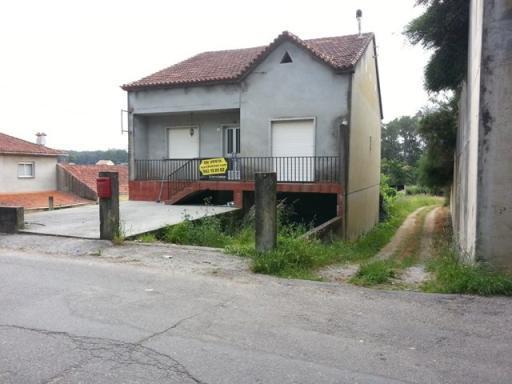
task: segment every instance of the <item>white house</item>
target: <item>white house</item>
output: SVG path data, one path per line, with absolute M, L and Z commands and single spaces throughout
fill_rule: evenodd
M 64 152 L 46 147 L 43 142 L 44 134 L 39 134 L 38 137 L 40 144 L 32 143 L 0 132 L 0 193 L 20 193 L 46 191 L 53 191 L 57 189 L 57 177 L 56 168 L 59 156 L 67 156 Z

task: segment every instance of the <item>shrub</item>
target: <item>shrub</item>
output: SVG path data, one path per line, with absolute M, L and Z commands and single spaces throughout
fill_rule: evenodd
M 217 247 L 221 248 L 225 246 L 230 238 L 223 232 L 220 218 L 215 216 L 211 216 L 195 221 L 185 220 L 185 221 L 176 225 L 167 227 L 162 236 L 164 241 L 177 244 L 186 244 L 193 245 Z

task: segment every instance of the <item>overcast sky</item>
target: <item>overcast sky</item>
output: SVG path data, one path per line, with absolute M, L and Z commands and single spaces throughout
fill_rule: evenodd
M 48 146 L 64 149 L 102 149 L 127 147 L 127 136 L 120 133 L 120 110 L 126 106 L 126 94 L 119 87 L 202 51 L 248 47 L 269 44 L 282 30 L 288 30 L 304 39 L 358 33 L 355 12 L 360 7 L 363 11 L 363 31 L 376 33 L 385 122 L 402 115 L 413 114 L 428 101 L 423 86 L 423 70 L 428 54 L 419 47 L 411 47 L 401 33 L 407 22 L 420 13 L 422 8 L 414 7 L 415 0 L 373 0 L 301 1 L 261 0 L 257 2 L 220 0 L 209 1 L 133 0 L 31 0 L 13 0 L 0 2 L 0 131 L 34 142 L 36 131 L 46 131 Z

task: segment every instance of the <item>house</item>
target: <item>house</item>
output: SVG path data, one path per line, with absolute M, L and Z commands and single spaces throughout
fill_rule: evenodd
M 512 92 L 512 2 L 505 0 L 472 0 L 470 7 L 470 25 L 467 79 L 462 89 L 459 107 L 459 121 L 451 202 L 452 220 L 455 239 L 463 256 L 470 262 L 478 261 L 487 263 L 497 269 L 512 271 Z
M 326 210 L 343 220 L 343 236 L 354 238 L 367 231 L 378 221 L 380 168 L 380 126 L 382 114 L 375 39 L 373 33 L 303 40 L 288 32 L 283 32 L 269 46 L 202 53 L 134 82 L 121 86 L 128 94 L 128 104 L 130 200 L 165 200 L 173 204 L 205 190 L 226 194 L 238 207 L 251 205 L 254 188 L 254 171 L 276 171 L 278 178 L 278 191 L 282 194 L 296 194 L 305 199 L 314 198 L 308 208 L 318 211 Z M 218 175 L 202 172 L 199 167 L 206 164 L 204 159 L 220 161 L 221 166 L 213 169 Z
M 56 190 L 57 186 L 56 168 L 59 158 L 67 156 L 64 152 L 46 147 L 43 140 L 46 135 L 42 133 L 38 134 L 38 143 L 32 143 L 0 132 L 0 193 L 22 193 L 31 192 L 52 191 Z

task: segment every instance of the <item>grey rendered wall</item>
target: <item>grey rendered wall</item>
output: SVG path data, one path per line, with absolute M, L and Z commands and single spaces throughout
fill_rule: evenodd
M 0 193 L 11 193 L 28 192 L 49 191 L 56 190 L 57 186 L 56 168 L 57 164 L 57 157 L 6 155 L 0 155 Z M 35 162 L 35 178 L 20 179 L 17 175 L 17 166 L 19 162 L 26 162 L 24 161 Z
M 208 157 L 223 156 L 222 130 L 225 125 L 239 125 L 239 110 L 235 111 L 231 111 L 200 113 L 196 112 L 164 115 L 138 117 L 141 121 L 136 129 L 135 135 L 141 138 L 136 141 L 136 146 L 135 151 L 137 159 L 151 159 L 155 160 L 168 158 L 168 138 L 167 129 L 179 126 L 196 126 L 199 128 L 200 142 L 200 157 Z
M 349 141 L 349 164 L 346 203 L 347 220 L 346 235 L 347 239 L 353 239 L 368 231 L 378 222 L 379 214 L 380 164 L 381 114 L 374 46 L 371 42 L 365 53 L 357 65 L 352 80 L 352 93 Z
M 148 124 L 148 120 L 159 114 L 173 114 L 186 112 L 209 111 L 222 111 L 240 109 L 240 88 L 238 84 L 201 87 L 195 87 L 137 91 L 128 93 L 128 108 L 130 112 L 128 120 L 129 139 L 129 176 L 132 181 L 135 177 L 135 159 L 161 159 L 167 147 L 162 146 L 168 138 L 163 138 L 155 149 L 157 154 L 152 153 L 153 148 L 147 142 L 153 138 L 155 133 L 148 135 L 151 128 Z M 208 156 L 214 149 L 205 144 L 204 153 Z M 205 138 L 211 137 L 208 131 Z
M 238 109 L 240 104 L 240 86 L 237 84 L 227 85 L 217 85 L 198 87 L 147 90 L 132 92 L 128 92 L 128 106 L 133 114 L 154 114 L 184 112 L 194 111 Z
M 485 0 L 483 7 L 482 47 L 480 101 L 478 175 L 478 204 L 476 256 L 478 260 L 488 262 L 497 267 L 512 271 L 512 76 L 512 0 Z
M 349 83 L 349 75 L 343 75 L 337 74 L 324 64 L 319 62 L 303 49 L 289 42 L 284 42 L 279 46 L 260 64 L 253 71 L 242 83 L 241 94 L 241 148 L 243 156 L 271 156 L 271 141 L 270 123 L 271 119 L 306 117 L 316 117 L 315 152 L 316 156 L 337 156 L 339 152 L 339 128 L 342 118 L 347 117 L 347 98 Z M 279 64 L 286 50 L 294 62 L 286 64 Z

